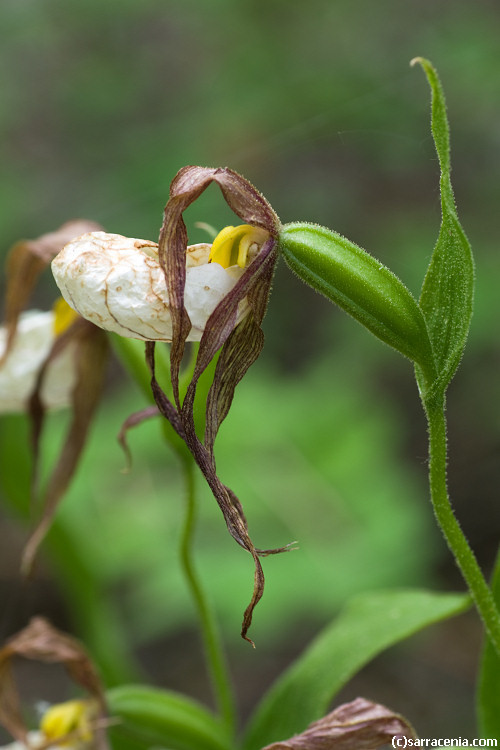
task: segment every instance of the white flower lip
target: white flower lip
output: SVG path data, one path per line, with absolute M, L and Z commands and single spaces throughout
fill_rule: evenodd
M 53 312 L 27 311 L 20 316 L 15 339 L 11 351 L 0 369 L 0 413 L 22 412 L 26 410 L 28 400 L 34 389 L 40 368 L 48 356 L 55 340 Z M 40 395 L 43 404 L 50 409 L 62 408 L 70 404 L 72 391 L 75 383 L 74 346 L 70 342 L 48 365 Z M 0 356 L 5 349 L 7 337 L 6 330 L 3 326 L 0 330 Z
M 144 340 L 172 341 L 172 325 L 164 274 L 159 264 L 157 246 L 154 242 L 101 232 L 92 232 L 76 238 L 66 245 L 52 262 L 52 271 L 61 293 L 70 306 L 83 317 L 100 327 L 126 337 Z M 211 245 L 199 244 L 188 247 L 186 259 L 186 281 L 184 295 L 184 303 L 192 325 L 187 341 L 200 341 L 208 319 L 217 306 L 233 287 L 244 270 L 237 267 L 224 268 L 217 263 L 207 263 Z M 238 322 L 248 313 L 248 306 L 245 300 L 239 305 Z

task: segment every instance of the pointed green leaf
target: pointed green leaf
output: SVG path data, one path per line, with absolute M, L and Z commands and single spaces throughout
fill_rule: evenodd
M 153 745 L 174 750 L 233 750 L 227 732 L 223 724 L 201 705 L 182 695 L 169 691 L 138 685 L 126 685 L 108 691 L 106 695 L 110 716 L 119 721 L 114 735 L 122 734 L 143 743 L 145 750 Z
M 478 686 L 478 711 L 479 729 L 481 737 L 495 739 L 500 737 L 500 659 L 490 640 L 486 639 L 481 662 L 481 668 Z M 500 553 L 497 559 L 493 578 L 492 589 L 496 602 L 500 607 Z
M 442 394 L 455 373 L 463 352 L 468 334 L 472 312 L 474 280 L 474 264 L 470 245 L 458 219 L 450 177 L 450 157 L 449 128 L 443 91 L 437 74 L 430 62 L 422 58 L 416 58 L 412 63 L 419 63 L 426 74 L 432 93 L 431 127 L 441 171 L 440 181 L 442 221 L 438 239 L 424 281 L 419 304 L 425 317 L 434 352 L 438 374 L 436 390 Z
M 465 611 L 471 603 L 466 595 L 436 593 L 415 590 L 367 593 L 353 600 L 333 623 L 324 630 L 274 685 L 264 698 L 251 722 L 243 744 L 244 750 L 257 750 L 267 744 L 284 739 L 301 732 L 313 721 L 325 714 L 332 699 L 351 677 L 380 652 L 427 626 Z

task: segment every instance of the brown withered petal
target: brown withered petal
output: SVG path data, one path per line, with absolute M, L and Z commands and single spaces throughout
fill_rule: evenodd
M 91 221 L 78 219 L 67 222 L 55 231 L 42 235 L 35 239 L 18 241 L 9 251 L 6 267 L 6 290 L 4 316 L 7 329 L 7 341 L 5 351 L 0 359 L 0 366 L 8 354 L 12 346 L 19 316 L 26 307 L 30 296 L 40 274 L 51 261 L 71 239 L 87 232 L 101 230 L 101 225 Z
M 146 344 L 146 356 L 152 375 L 152 390 L 158 407 L 187 445 L 219 504 L 229 531 L 235 540 L 253 556 L 255 567 L 253 595 L 244 615 L 241 634 L 246 640 L 254 609 L 264 591 L 264 576 L 259 557 L 288 550 L 289 546 L 271 550 L 261 550 L 255 547 L 249 535 L 247 523 L 240 501 L 232 490 L 222 483 L 217 475 L 213 448 L 218 430 L 229 410 L 236 386 L 260 353 L 263 345 L 263 334 L 260 326 L 265 313 L 278 254 L 276 238 L 280 227 L 279 219 L 265 198 L 245 179 L 231 170 L 224 168 L 215 169 L 190 166 L 181 170 L 173 180 L 159 238 L 159 257 L 169 291 L 169 300 L 173 332 L 171 351 L 171 379 L 175 403 L 170 402 L 156 380 L 154 361 L 154 342 Z M 186 276 L 185 258 L 188 239 L 182 213 L 212 182 L 218 184 L 228 205 L 245 223 L 268 230 L 269 237 L 232 289 L 218 305 L 208 320 L 200 342 L 194 371 L 182 403 L 179 392 L 179 373 L 190 322 L 184 307 L 184 291 Z M 219 351 L 220 352 L 206 406 L 206 425 L 204 439 L 197 435 L 194 417 L 194 406 L 199 379 Z M 236 326 L 238 306 L 246 298 L 250 309 L 248 315 Z
M 148 342 L 146 346 L 147 358 L 152 374 L 152 390 L 161 413 L 168 419 L 181 438 L 185 441 L 204 476 L 223 514 L 228 530 L 237 543 L 249 552 L 253 556 L 255 568 L 253 593 L 251 600 L 244 613 L 241 632 L 241 636 L 253 645 L 253 641 L 246 636 L 252 621 L 253 610 L 263 595 L 265 581 L 262 566 L 258 557 L 289 551 L 291 544 L 277 549 L 264 550 L 256 549 L 248 533 L 247 522 L 240 502 L 234 492 L 220 481 L 217 475 L 213 452 L 205 447 L 198 438 L 194 429 L 194 424 L 189 419 L 187 424 L 179 424 L 179 415 L 162 390 L 155 377 L 154 354 L 154 342 Z M 188 428 L 184 433 L 183 425 Z
M 45 411 L 40 398 L 40 392 L 47 367 L 52 358 L 58 355 L 62 347 L 73 344 L 75 353 L 76 380 L 72 395 L 72 416 L 65 441 L 40 502 L 40 517 L 24 549 L 22 561 L 22 570 L 26 575 L 30 572 L 38 549 L 48 530 L 58 506 L 76 470 L 100 396 L 108 353 L 108 339 L 103 331 L 87 321 L 78 318 L 55 342 L 47 361 L 40 371 L 35 391 L 30 401 L 30 416 L 32 421 L 33 449 L 35 461 L 34 475 L 36 479 L 39 450 L 39 443 L 45 415 Z
M 276 247 L 272 237 L 264 246 L 236 285 L 215 310 L 208 322 L 199 347 L 198 356 L 192 380 L 188 387 L 181 412 L 188 445 L 208 483 L 222 511 L 229 531 L 235 540 L 253 556 L 255 566 L 253 597 L 244 614 L 241 635 L 248 641 L 247 632 L 250 626 L 254 609 L 263 594 L 265 580 L 259 556 L 288 551 L 289 545 L 272 550 L 256 549 L 248 533 L 247 522 L 240 502 L 234 492 L 217 478 L 213 448 L 218 429 L 229 410 L 236 386 L 260 353 L 263 345 L 263 335 L 260 324 L 264 316 L 276 260 Z M 213 381 L 207 400 L 205 440 L 203 445 L 196 434 L 193 415 L 196 387 L 199 378 L 222 344 L 222 349 L 217 363 Z M 233 329 L 238 303 L 247 296 L 251 312 L 237 327 Z
M 360 697 L 351 702 L 342 705 L 318 721 L 311 724 L 306 731 L 287 740 L 266 746 L 263 750 L 372 750 L 391 743 L 394 738 L 414 739 L 416 735 L 409 722 L 401 716 L 383 706 Z
M 175 403 L 180 410 L 178 383 L 180 363 L 183 355 L 186 338 L 190 329 L 189 318 L 184 307 L 184 292 L 186 271 L 185 257 L 188 240 L 186 227 L 182 217 L 184 210 L 201 195 L 212 182 L 218 184 L 228 205 L 245 223 L 264 228 L 275 238 L 281 225 L 277 216 L 267 200 L 244 178 L 229 168 L 209 168 L 194 166 L 186 166 L 179 171 L 170 186 L 170 197 L 164 212 L 164 218 L 159 237 L 159 260 L 165 274 L 172 319 L 173 339 L 171 350 L 172 370 L 171 374 Z
M 249 368 L 258 357 L 264 344 L 264 336 L 260 327 L 266 310 L 276 261 L 276 247 L 271 247 L 268 256 L 264 245 L 259 258 L 261 265 L 258 272 L 249 277 L 253 282 L 249 288 L 237 289 L 232 300 L 234 289 L 225 303 L 233 306 L 234 315 L 241 295 L 247 296 L 251 311 L 240 325 L 232 330 L 223 347 L 217 363 L 213 382 L 209 392 L 207 404 L 205 444 L 212 452 L 215 439 L 219 428 L 229 411 L 236 386 L 244 376 Z M 212 326 L 207 326 L 209 339 Z
M 163 391 L 156 378 L 155 371 L 155 342 L 150 341 L 145 344 L 146 360 L 151 373 L 151 386 L 154 399 L 160 412 L 170 423 L 182 440 L 186 441 L 186 437 L 181 418 L 177 410 L 170 401 Z
M 91 698 L 95 701 L 98 711 L 97 721 L 94 728 L 94 741 L 96 750 L 110 750 L 103 726 L 107 712 L 103 689 L 96 670 L 82 645 L 75 639 L 58 630 L 43 618 L 38 617 L 32 619 L 28 626 L 10 639 L 0 651 L 0 722 L 17 740 L 24 742 L 28 731 L 22 717 L 19 693 L 13 676 L 12 663 L 16 656 L 47 663 L 59 663 L 63 665 L 74 682 L 88 692 Z

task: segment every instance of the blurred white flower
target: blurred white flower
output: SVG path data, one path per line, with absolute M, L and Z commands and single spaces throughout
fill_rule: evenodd
M 0 750 L 34 750 L 36 747 L 41 745 L 45 740 L 41 732 L 28 732 L 27 739 L 29 744 L 27 745 L 18 741 L 16 741 L 7 745 L 1 746 Z
M 53 275 L 65 300 L 80 315 L 103 329 L 131 338 L 146 340 L 172 341 L 172 325 L 164 273 L 158 259 L 158 247 L 156 243 L 103 232 L 90 232 L 69 242 L 52 262 Z M 184 292 L 184 304 L 192 325 L 187 341 L 200 341 L 208 319 L 217 306 L 233 288 L 245 269 L 238 264 L 225 268 L 218 262 L 209 262 L 211 244 L 198 244 L 187 247 L 186 262 L 186 282 Z M 248 304 L 244 299 L 239 306 L 237 323 L 248 313 Z
M 59 741 L 58 743 L 47 747 L 47 737 L 41 731 L 33 731 L 28 733 L 27 738 L 27 744 L 19 741 L 15 741 L 7 745 L 1 746 L 0 750 L 36 750 L 43 747 L 46 750 L 60 750 L 62 747 L 65 750 L 85 750 L 91 746 L 87 743 L 75 742 L 61 744 Z
M 58 630 L 42 617 L 34 617 L 26 627 L 11 637 L 0 649 L 0 724 L 18 740 L 2 750 L 50 750 L 63 747 L 67 750 L 111 750 L 106 735 L 108 720 L 103 688 L 94 665 L 80 642 L 63 632 Z M 52 705 L 41 702 L 36 706 L 41 712 L 38 732 L 29 732 L 26 726 L 19 690 L 13 675 L 12 663 L 18 656 L 46 663 L 64 665 L 71 679 L 87 692 L 88 697 L 70 700 Z
M 46 706 L 41 717 L 40 730 L 28 732 L 25 743 L 18 741 L 0 747 L 0 750 L 35 750 L 42 747 L 46 750 L 61 748 L 68 750 L 86 750 L 92 746 L 94 739 L 91 724 L 96 714 L 95 706 L 92 701 L 84 700 L 72 700 L 67 702 Z M 65 735 L 70 734 L 74 735 L 73 739 L 64 742 L 60 741 Z M 46 744 L 53 740 L 53 745 Z
M 47 747 L 47 736 L 43 733 L 39 731 L 30 731 L 27 736 L 27 744 L 19 741 L 15 741 L 4 746 L 0 746 L 0 750 L 36 750 L 39 748 L 44 748 L 44 750 L 59 750 L 62 748 L 65 750 L 90 750 L 91 746 L 88 742 L 75 741 L 62 744 L 59 741 L 55 744 Z
M 56 312 L 51 312 L 29 311 L 21 314 L 12 348 L 0 368 L 0 413 L 25 411 L 30 397 L 35 387 L 39 372 L 50 353 L 56 338 Z M 48 364 L 40 394 L 42 402 L 46 408 L 52 409 L 67 406 L 70 402 L 72 390 L 75 382 L 74 346 L 70 343 Z M 7 339 L 6 327 L 0 327 L 0 359 L 5 351 Z

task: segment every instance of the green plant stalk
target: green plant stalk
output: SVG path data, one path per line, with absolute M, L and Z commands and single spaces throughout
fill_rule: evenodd
M 213 614 L 203 590 L 194 566 L 192 553 L 193 547 L 197 508 L 196 497 L 195 464 L 191 456 L 185 456 L 182 462 L 186 485 L 186 511 L 180 549 L 182 567 L 191 595 L 196 607 L 201 629 L 207 664 L 219 712 L 230 733 L 234 735 L 236 723 L 236 711 L 232 688 L 220 635 Z
M 423 402 L 428 421 L 430 466 L 429 475 L 431 497 L 436 518 L 448 545 L 467 584 L 471 595 L 491 641 L 498 655 L 500 656 L 500 615 L 491 590 L 487 583 L 476 559 L 454 514 L 448 493 L 446 468 L 447 458 L 447 441 L 446 432 L 445 397 Z

